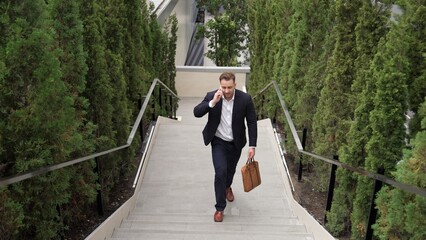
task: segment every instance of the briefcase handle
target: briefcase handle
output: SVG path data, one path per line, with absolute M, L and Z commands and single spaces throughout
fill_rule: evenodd
M 253 156 L 252 158 L 248 158 L 247 162 L 245 163 L 248 164 L 249 164 L 253 162 L 254 160 Z

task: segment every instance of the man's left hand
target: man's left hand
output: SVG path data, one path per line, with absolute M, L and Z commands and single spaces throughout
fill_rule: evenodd
M 248 151 L 248 159 L 250 159 L 254 157 L 255 155 L 255 148 L 249 148 Z

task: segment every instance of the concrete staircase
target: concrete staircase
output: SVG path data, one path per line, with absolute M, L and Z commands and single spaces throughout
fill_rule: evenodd
M 273 134 L 273 130 L 269 119 L 258 121 L 258 145 L 256 151 L 256 158 L 259 162 L 262 180 L 262 184 L 251 192 L 245 193 L 242 187 L 240 168 L 245 164 L 247 149 L 243 149 L 242 156 L 238 165 L 233 185 L 235 198 L 234 202 L 228 204 L 224 212 L 224 221 L 220 223 L 213 222 L 214 207 L 215 201 L 213 184 L 214 178 L 214 171 L 211 159 L 210 146 L 204 146 L 201 133 L 207 118 L 195 119 L 192 113 L 193 107 L 200 102 L 201 98 L 185 98 L 180 100 L 178 113 L 179 121 L 163 118 L 159 118 L 152 144 L 152 148 L 146 162 L 146 167 L 135 207 L 121 223 L 121 227 L 115 228 L 112 235 L 109 239 L 209 239 L 235 240 L 242 239 L 250 239 L 313 240 L 314 236 L 293 210 L 293 199 Z

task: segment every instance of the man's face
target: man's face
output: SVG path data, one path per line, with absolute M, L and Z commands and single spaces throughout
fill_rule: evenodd
M 235 81 L 231 80 L 223 80 L 223 78 L 220 82 L 220 85 L 223 95 L 224 96 L 227 101 L 228 99 L 228 101 L 232 99 L 236 85 Z

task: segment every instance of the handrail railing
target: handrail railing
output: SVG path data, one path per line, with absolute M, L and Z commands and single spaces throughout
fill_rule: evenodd
M 289 112 L 284 101 L 280 90 L 276 81 L 273 81 L 261 90 L 252 98 L 254 99 L 258 96 L 263 93 L 272 86 L 274 86 L 274 88 L 280 101 L 281 106 L 284 112 L 287 122 L 289 125 L 292 135 L 297 147 L 299 153 L 307 155 L 328 163 L 342 167 L 348 170 L 373 179 L 381 181 L 400 189 L 416 194 L 426 197 L 426 189 L 399 182 L 396 181 L 384 175 L 375 173 L 356 167 L 351 166 L 347 164 L 318 155 L 304 150 Z
M 154 90 L 158 83 L 171 94 L 173 98 L 179 99 L 177 95 L 168 87 L 162 82 L 158 79 L 154 79 L 144 101 L 127 140 L 126 144 L 107 150 L 89 155 L 84 157 L 79 158 L 56 164 L 51 165 L 43 167 L 39 169 L 3 178 L 0 179 L 0 187 L 6 186 L 15 183 L 38 176 L 46 173 L 66 167 L 102 156 L 112 153 L 131 146 L 138 127 L 144 127 L 140 125 L 144 114 L 146 109 Z M 174 104 L 172 104 L 172 114 L 176 112 L 173 110 Z
M 331 209 L 336 171 L 337 166 L 339 166 L 350 171 L 375 180 L 374 188 L 372 194 L 371 203 L 365 237 L 366 240 L 371 240 L 373 235 L 372 225 L 376 222 L 377 210 L 375 206 L 375 199 L 377 194 L 380 190 L 382 183 L 386 183 L 396 188 L 425 197 L 426 197 L 426 189 L 397 181 L 384 175 L 384 169 L 380 168 L 374 173 L 358 167 L 351 166 L 347 164 L 321 156 L 304 150 L 304 146 L 300 140 L 295 127 L 283 98 L 280 90 L 276 81 L 273 81 L 268 84 L 253 97 L 253 99 L 262 94 L 273 85 L 278 97 L 282 108 L 284 112 L 286 120 L 289 126 L 298 151 L 300 155 L 299 162 L 298 180 L 301 181 L 302 165 L 302 155 L 307 155 L 316 159 L 332 164 L 332 168 L 330 176 L 328 194 L 326 206 L 326 212 Z M 305 142 L 306 138 L 305 134 L 307 129 L 304 129 L 303 143 Z M 327 215 L 325 215 L 324 220 L 325 224 L 327 221 Z
M 271 87 L 273 85 L 278 97 L 282 108 L 284 112 L 286 118 L 289 124 L 290 129 L 293 136 L 293 140 L 294 140 L 297 147 L 298 151 L 302 151 L 303 149 L 302 144 L 297 133 L 296 129 L 294 125 L 287 107 L 284 100 L 283 100 L 281 91 L 280 90 L 276 81 L 272 81 L 266 86 L 256 95 L 253 98 L 253 99 L 257 97 L 260 93 L 261 94 Z

